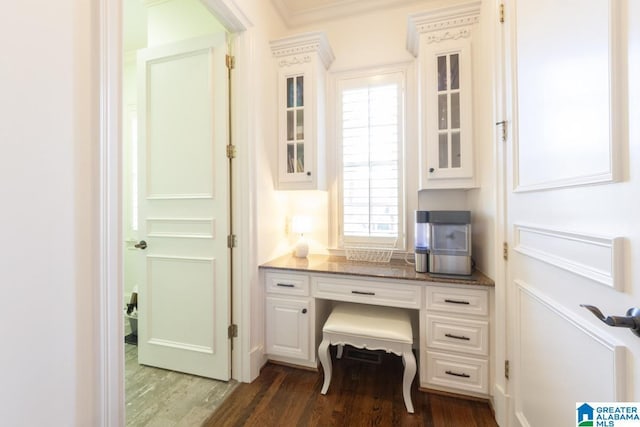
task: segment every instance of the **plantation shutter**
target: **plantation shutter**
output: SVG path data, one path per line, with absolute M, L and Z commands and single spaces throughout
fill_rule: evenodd
M 344 241 L 355 240 L 387 241 L 398 238 L 401 224 L 401 183 L 400 174 L 402 114 L 401 103 L 402 95 L 400 82 L 378 82 L 374 79 L 361 79 L 361 84 L 351 85 L 341 91 L 342 179 L 342 203 L 343 237 Z

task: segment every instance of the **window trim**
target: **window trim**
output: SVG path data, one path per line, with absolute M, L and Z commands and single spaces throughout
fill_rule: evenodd
M 390 82 L 396 82 L 400 84 L 400 98 L 399 102 L 401 119 L 399 130 L 400 139 L 398 152 L 399 156 L 398 181 L 400 185 L 398 199 L 399 203 L 398 228 L 398 235 L 394 248 L 398 250 L 406 250 L 407 240 L 407 192 L 406 178 L 407 170 L 405 151 L 408 132 L 408 119 L 407 108 L 409 95 L 407 90 L 408 84 L 409 64 L 399 64 L 380 67 L 330 73 L 331 92 L 329 98 L 328 109 L 334 113 L 329 115 L 332 121 L 333 132 L 329 142 L 335 156 L 333 160 L 333 184 L 330 188 L 330 231 L 329 242 L 334 251 L 343 250 L 345 241 L 342 220 L 343 216 L 342 195 L 342 151 L 341 136 L 342 132 L 341 113 L 341 89 L 359 86 L 354 82 L 368 79 L 378 79 Z M 352 244 L 365 243 L 372 245 L 389 243 L 393 238 L 353 238 L 347 239 Z

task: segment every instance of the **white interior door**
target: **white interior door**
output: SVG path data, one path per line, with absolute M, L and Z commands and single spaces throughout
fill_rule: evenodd
M 638 43 L 639 8 L 619 0 L 511 0 L 506 2 L 507 90 L 508 131 L 506 188 L 507 214 L 506 230 L 510 251 L 507 263 L 508 314 L 507 351 L 511 369 L 509 388 L 511 396 L 510 426 L 576 426 L 576 403 L 639 400 L 640 339 L 627 329 L 611 328 L 597 319 L 579 304 L 593 304 L 607 315 L 624 315 L 628 308 L 639 305 L 640 227 L 638 198 L 640 194 L 640 151 L 637 125 L 626 126 L 630 117 L 639 113 L 638 102 L 627 96 L 629 86 L 625 76 L 636 78 L 640 54 Z M 627 71 L 627 64 L 635 64 L 636 74 Z
M 228 133 L 228 82 L 225 62 L 226 42 L 224 33 L 140 51 L 138 59 L 139 111 L 139 236 L 148 243 L 146 249 L 139 252 L 145 263 L 139 293 L 139 363 L 224 380 L 230 378 L 230 346 L 227 336 L 229 317 L 229 254 L 226 239 L 229 224 L 228 165 L 225 153 Z

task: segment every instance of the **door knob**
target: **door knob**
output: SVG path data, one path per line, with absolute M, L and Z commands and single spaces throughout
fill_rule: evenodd
M 139 249 L 143 250 L 147 248 L 147 244 L 146 241 L 142 240 L 140 242 L 134 245 L 134 247 Z
M 604 316 L 602 312 L 596 307 L 591 305 L 581 304 L 581 307 L 584 307 L 600 320 L 610 326 L 615 327 L 622 327 L 631 329 L 634 334 L 640 337 L 640 308 L 631 308 L 626 312 L 626 316 Z

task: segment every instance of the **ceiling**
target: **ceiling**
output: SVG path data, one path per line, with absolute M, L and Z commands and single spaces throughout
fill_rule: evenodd
M 405 5 L 419 2 L 425 0 L 271 0 L 288 27 L 296 27 L 304 25 L 348 16 L 380 9 Z

